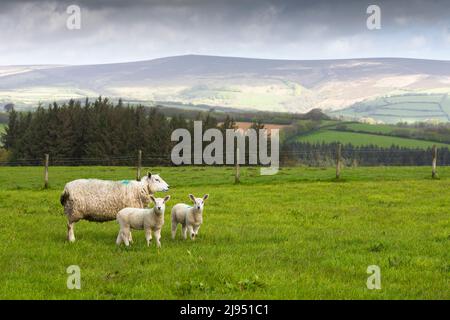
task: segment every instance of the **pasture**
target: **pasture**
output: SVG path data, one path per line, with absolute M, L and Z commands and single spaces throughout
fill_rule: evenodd
M 50 167 L 50 189 L 42 189 L 43 171 L 42 167 L 0 167 L 0 299 L 7 299 L 322 299 L 449 299 L 450 259 L 450 168 L 439 168 L 440 180 L 431 180 L 429 167 L 344 168 L 340 182 L 333 181 L 334 168 L 283 168 L 276 176 L 260 176 L 258 168 L 241 168 L 241 184 L 234 185 L 233 168 L 205 167 L 151 168 L 158 173 L 172 186 L 159 251 L 156 246 L 146 247 L 143 231 L 134 231 L 133 236 L 135 243 L 129 248 L 115 246 L 118 226 L 115 221 L 104 223 L 79 222 L 75 227 L 76 242 L 70 245 L 66 240 L 66 223 L 59 197 L 65 183 L 73 179 L 92 177 L 117 180 L 133 179 L 136 169 L 127 167 Z M 205 206 L 204 221 L 197 240 L 170 239 L 170 209 L 175 203 L 188 201 L 187 193 L 198 195 L 211 194 Z M 81 290 L 68 290 L 66 267 L 77 264 L 81 270 Z M 378 265 L 381 269 L 381 290 L 367 290 L 368 265 Z
M 343 144 L 351 144 L 355 146 L 361 146 L 374 145 L 385 148 L 388 148 L 394 145 L 407 148 L 413 148 L 426 149 L 432 147 L 434 144 L 438 147 L 450 147 L 450 145 L 448 144 L 430 141 L 390 136 L 385 136 L 377 134 L 365 133 L 346 131 L 338 131 L 331 129 L 321 129 L 308 134 L 302 135 L 297 137 L 297 141 L 315 143 L 326 143 L 339 142 Z M 379 126 L 373 126 L 375 131 Z M 360 127 L 364 127 L 363 123 Z M 351 125 L 358 127 L 356 125 Z
M 357 103 L 347 108 L 331 112 L 332 115 L 342 115 L 349 118 L 368 117 L 388 123 L 424 121 L 429 120 L 437 120 L 443 122 L 449 121 L 450 117 L 449 109 L 450 97 L 445 93 L 427 94 L 429 93 L 419 93 L 415 94 L 396 95 L 378 98 Z

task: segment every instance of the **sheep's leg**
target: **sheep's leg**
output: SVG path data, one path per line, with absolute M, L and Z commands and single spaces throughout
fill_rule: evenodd
M 116 240 L 116 244 L 119 245 L 121 244 L 122 240 L 122 230 L 119 230 L 118 236 Z
M 194 236 L 195 239 L 197 237 L 200 226 L 199 224 L 198 226 L 194 226 L 193 230 Z
M 187 227 L 186 225 L 182 225 L 182 235 L 184 240 L 188 239 L 187 238 Z
M 124 229 L 123 228 L 122 234 L 122 238 L 124 242 L 127 247 L 129 246 L 129 239 L 130 229 L 128 228 Z
M 67 236 L 67 238 L 69 242 L 73 242 L 75 241 L 74 230 L 74 226 L 75 222 L 69 220 L 67 226 L 68 231 Z
M 130 230 L 129 235 L 129 242 L 132 243 L 133 243 L 132 234 Z
M 177 224 L 176 222 L 172 222 L 171 229 L 172 239 L 175 239 L 177 228 Z
M 194 240 L 195 235 L 193 229 L 192 225 L 189 225 L 188 228 L 188 230 L 191 240 Z
M 159 248 L 161 247 L 161 241 L 160 243 L 161 235 L 161 229 L 159 229 L 155 231 L 155 236 L 158 249 Z
M 151 230 L 152 229 L 146 229 L 145 232 L 145 237 L 147 242 L 147 246 L 149 246 L 152 239 Z

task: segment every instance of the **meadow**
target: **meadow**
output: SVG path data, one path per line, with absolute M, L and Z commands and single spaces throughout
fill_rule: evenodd
M 233 168 L 215 167 L 170 167 L 154 168 L 171 186 L 168 210 L 176 203 L 188 201 L 188 192 L 197 195 L 210 194 L 204 213 L 204 223 L 196 240 L 170 239 L 170 222 L 168 211 L 162 234 L 162 248 L 146 247 L 143 231 L 133 232 L 134 244 L 129 248 L 114 245 L 119 226 L 115 221 L 104 223 L 79 222 L 75 227 L 76 242 L 70 245 L 66 240 L 66 220 L 58 198 L 65 183 L 75 178 L 133 179 L 136 169 L 129 167 L 50 167 L 50 189 L 43 189 L 43 169 L 39 167 L 0 167 L 0 299 L 275 299 L 449 299 L 450 259 L 450 196 L 450 168 L 439 168 L 439 179 L 431 180 L 429 167 L 410 167 L 344 168 L 341 181 L 334 181 L 334 168 L 283 167 L 276 176 L 260 176 L 258 168 L 242 168 L 240 184 L 234 185 Z M 378 265 L 381 269 L 381 290 L 369 290 L 366 286 L 368 265 Z M 66 267 L 77 264 L 81 270 L 81 290 L 68 290 Z
M 438 147 L 450 147 L 450 145 L 448 144 L 430 141 L 390 136 L 385 136 L 377 134 L 343 131 L 338 131 L 331 129 L 321 129 L 308 134 L 302 135 L 297 137 L 297 141 L 315 143 L 326 143 L 339 142 L 343 144 L 351 144 L 355 146 L 360 146 L 375 145 L 381 147 L 388 148 L 394 145 L 407 148 L 417 148 L 424 149 L 432 147 L 434 144 Z M 378 130 L 379 126 L 373 124 L 373 130 Z M 362 123 L 360 127 L 364 126 Z
M 387 97 L 382 97 L 357 103 L 347 108 L 331 112 L 334 115 L 340 115 L 351 118 L 368 117 L 388 123 L 394 123 L 406 121 L 410 122 L 432 120 L 436 120 L 444 122 L 449 120 L 450 115 L 448 106 L 450 102 L 448 94 L 442 93 L 436 94 L 418 93 L 416 94 L 395 95 Z

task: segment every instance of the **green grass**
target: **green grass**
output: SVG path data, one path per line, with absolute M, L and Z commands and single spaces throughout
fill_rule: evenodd
M 385 135 L 391 134 L 395 129 L 399 128 L 391 125 L 378 124 L 374 124 L 358 123 L 354 122 L 352 123 L 344 123 L 347 129 L 347 130 L 358 131 L 366 133 L 370 133 L 387 134 Z
M 299 136 L 296 140 L 301 142 L 320 143 L 324 142 L 326 143 L 339 142 L 343 144 L 353 144 L 354 146 L 375 145 L 387 148 L 393 145 L 396 145 L 401 147 L 416 148 L 427 148 L 435 144 L 439 147 L 450 147 L 450 145 L 442 143 L 397 137 L 386 136 L 382 136 L 374 134 L 338 131 L 332 130 L 319 130 L 310 134 Z
M 233 185 L 233 169 L 227 168 L 182 167 L 153 169 L 171 184 L 169 208 L 177 202 L 186 201 L 188 192 L 200 195 L 208 192 L 210 196 L 205 208 L 204 224 L 196 241 L 170 240 L 169 213 L 162 234 L 162 248 L 146 247 L 142 230 L 133 232 L 135 243 L 128 249 L 114 245 L 118 227 L 117 222 L 99 223 L 80 222 L 75 226 L 76 243 L 70 244 L 65 241 L 66 221 L 59 203 L 59 195 L 65 183 L 75 178 L 90 177 L 109 179 L 133 179 L 135 170 L 127 167 L 50 167 L 50 189 L 42 190 L 42 167 L 0 167 L 0 298 L 63 299 L 208 299 L 212 298 L 229 299 L 449 299 L 450 253 L 450 222 L 449 209 L 450 168 L 439 168 L 440 180 L 431 180 L 429 167 L 354 168 L 342 170 L 342 182 L 333 182 L 334 168 L 284 168 L 276 176 L 260 176 L 257 168 L 242 168 L 240 185 Z M 374 264 L 381 267 L 382 290 L 367 290 L 367 267 Z M 68 290 L 66 268 L 77 264 L 81 269 L 81 290 Z

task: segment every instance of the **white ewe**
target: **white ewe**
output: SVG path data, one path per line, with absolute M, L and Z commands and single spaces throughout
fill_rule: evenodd
M 75 241 L 74 230 L 74 224 L 82 219 L 100 222 L 112 220 L 116 219 L 117 212 L 126 207 L 145 208 L 150 203 L 150 195 L 160 191 L 168 191 L 169 186 L 159 175 L 149 173 L 139 181 L 109 181 L 94 179 L 80 179 L 72 181 L 66 184 L 63 192 L 60 198 L 60 202 L 64 206 L 64 210 L 68 220 L 68 240 L 71 242 Z
M 119 211 L 117 215 L 117 220 L 120 226 L 119 233 L 116 242 L 117 245 L 121 245 L 122 240 L 127 247 L 131 241 L 131 229 L 145 230 L 145 236 L 148 246 L 152 238 L 152 231 L 154 234 L 156 239 L 157 247 L 161 247 L 160 239 L 162 226 L 164 225 L 164 218 L 165 204 L 170 198 L 170 194 L 163 198 L 156 198 L 149 196 L 154 203 L 154 207 L 149 209 L 135 208 L 125 208 Z
M 182 224 L 182 234 L 184 239 L 187 239 L 186 232 L 189 231 L 190 239 L 194 240 L 198 233 L 200 227 L 203 221 L 202 212 L 203 214 L 204 201 L 210 196 L 207 194 L 202 197 L 204 198 L 196 198 L 191 194 L 189 194 L 189 198 L 192 200 L 194 205 L 192 206 L 182 203 L 177 204 L 172 208 L 171 215 L 171 223 L 172 239 L 176 238 L 175 237 L 178 224 Z

